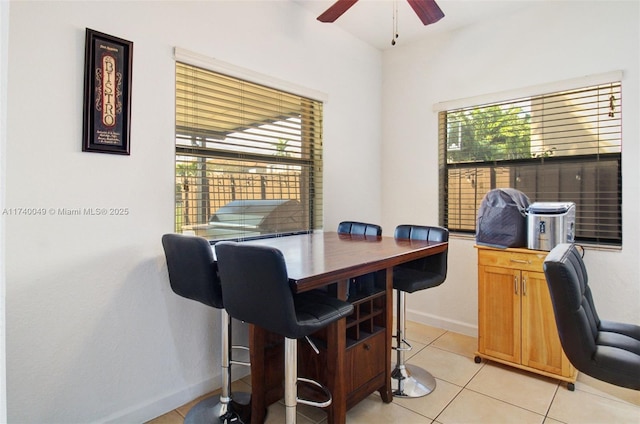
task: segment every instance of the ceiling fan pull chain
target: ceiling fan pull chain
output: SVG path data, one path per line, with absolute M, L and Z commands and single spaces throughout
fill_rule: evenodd
M 391 43 L 394 47 L 396 43 L 396 39 L 399 37 L 398 30 L 398 17 L 397 0 L 393 0 L 393 30 L 392 39 Z

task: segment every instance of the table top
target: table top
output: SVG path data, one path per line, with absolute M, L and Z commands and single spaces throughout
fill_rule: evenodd
M 386 268 L 444 251 L 449 243 L 412 240 L 403 240 L 382 236 L 360 236 L 339 234 L 335 232 L 313 232 L 315 233 L 251 240 L 242 243 L 265 245 L 279 249 L 285 257 L 289 279 L 294 285 L 296 292 L 307 291 L 321 286 Z

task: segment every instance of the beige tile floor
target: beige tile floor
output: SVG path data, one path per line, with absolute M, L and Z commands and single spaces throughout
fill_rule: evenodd
M 383 403 L 376 392 L 347 412 L 348 424 L 404 423 L 409 424 L 433 423 L 438 424 L 460 423 L 521 424 L 529 423 L 548 424 L 565 423 L 594 424 L 627 423 L 640 424 L 640 392 L 616 387 L 580 374 L 573 392 L 568 391 L 565 383 L 491 362 L 474 363 L 474 356 L 478 339 L 431 327 L 409 322 L 407 326 L 407 337 L 412 341 L 413 349 L 407 356 L 408 362 L 429 370 L 437 380 L 436 390 L 425 397 L 412 399 L 395 398 L 391 404 Z M 298 406 L 298 424 L 326 424 L 326 414 L 320 409 L 303 406 Z M 148 424 L 182 424 L 187 411 L 198 400 L 194 401 L 149 422 Z M 279 424 L 284 422 L 284 407 L 282 403 L 277 403 L 269 407 L 266 424 Z M 234 382 L 234 390 L 250 392 L 250 377 Z

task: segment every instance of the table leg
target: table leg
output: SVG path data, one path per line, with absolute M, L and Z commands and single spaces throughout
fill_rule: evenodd
M 266 407 L 265 398 L 265 391 L 263 390 L 266 386 L 265 371 L 265 357 L 264 353 L 266 345 L 266 332 L 262 329 L 250 323 L 249 328 L 250 360 L 251 364 L 251 383 L 252 387 L 251 400 L 251 424 L 262 424 L 265 419 L 265 411 Z
M 346 385 L 344 376 L 346 341 L 346 319 L 343 318 L 327 326 L 327 379 L 332 398 L 332 404 L 327 408 L 328 417 L 327 424 L 344 424 L 346 421 Z
M 386 403 L 392 402 L 393 398 L 391 387 L 391 359 L 393 327 L 393 268 L 386 268 L 386 318 L 385 335 L 386 339 L 385 360 L 385 385 L 384 385 L 378 389 L 382 400 Z

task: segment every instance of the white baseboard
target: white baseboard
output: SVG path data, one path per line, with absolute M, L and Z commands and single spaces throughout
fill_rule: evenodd
M 134 405 L 125 410 L 119 411 L 108 417 L 99 420 L 100 423 L 131 423 L 135 422 L 142 423 L 148 421 L 171 411 L 189 402 L 198 397 L 211 392 L 221 387 L 221 375 L 219 374 L 212 378 L 182 389 L 166 396 L 161 397 L 144 404 Z
M 407 308 L 406 315 L 406 319 L 415 322 L 447 330 L 469 336 L 476 337 L 478 336 L 478 327 L 475 325 L 455 320 L 453 320 L 430 314 L 420 311 Z
M 98 421 L 100 423 L 133 423 L 131 422 L 143 423 L 165 414 L 201 396 L 214 391 L 220 389 L 222 382 L 222 377 L 220 373 L 211 378 L 185 388 L 173 393 L 148 402 L 144 404 L 135 405 L 127 409 L 111 415 Z M 234 369 L 234 380 L 246 377 L 249 373 L 249 371 L 242 372 L 242 368 L 238 369 Z

